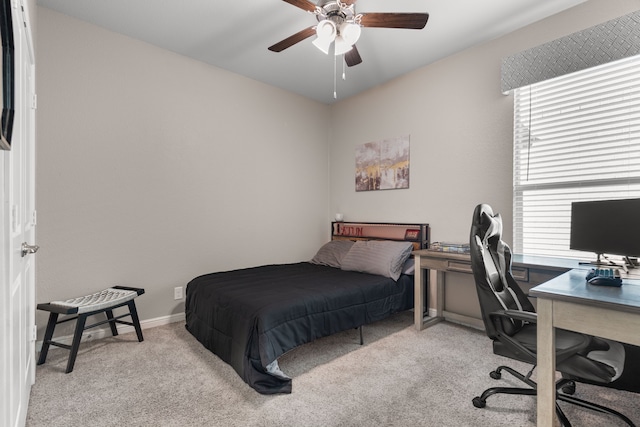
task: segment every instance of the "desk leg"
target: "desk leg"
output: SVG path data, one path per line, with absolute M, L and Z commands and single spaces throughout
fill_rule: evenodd
M 415 255 L 414 288 L 414 322 L 415 326 L 418 331 L 424 329 L 424 321 L 423 314 L 425 309 L 424 304 L 426 286 L 423 278 L 425 270 L 421 269 L 421 264 L 420 255 Z
M 444 288 L 445 284 L 445 271 L 436 270 L 431 272 L 430 282 L 435 288 L 435 295 L 432 291 L 429 296 L 434 300 L 436 313 L 435 312 L 435 316 L 440 319 L 444 318 L 445 292 Z
M 555 382 L 555 329 L 553 326 L 553 301 L 538 297 L 537 304 L 537 362 L 538 366 L 537 381 L 537 426 L 550 427 L 556 426 L 557 420 L 555 414 L 555 401 L 556 397 Z
M 442 320 L 443 320 L 444 296 L 444 272 L 439 271 L 436 273 L 432 270 L 424 269 L 421 265 L 420 255 L 415 255 L 414 291 L 414 322 L 415 326 L 418 331 L 422 330 Z M 426 308 L 424 302 L 427 289 L 425 282 L 425 273 L 432 274 L 429 281 L 430 287 L 435 286 L 435 292 L 430 292 L 429 297 L 430 305 L 433 298 L 435 302 L 436 316 L 425 319 L 424 313 Z M 433 276 L 437 276 L 435 280 Z

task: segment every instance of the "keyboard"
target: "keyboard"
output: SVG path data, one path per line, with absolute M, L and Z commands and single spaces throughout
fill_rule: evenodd
M 622 285 L 622 280 L 618 269 L 608 268 L 595 268 L 590 270 L 586 277 L 587 282 L 592 285 L 601 286 L 609 286 L 618 287 Z

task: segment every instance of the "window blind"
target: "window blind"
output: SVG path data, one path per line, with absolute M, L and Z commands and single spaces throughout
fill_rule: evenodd
M 571 202 L 576 201 L 633 198 L 640 197 L 640 55 L 559 77 L 514 90 L 514 157 L 513 161 L 514 185 L 514 249 L 516 253 L 587 259 L 595 259 L 595 255 L 569 250 Z

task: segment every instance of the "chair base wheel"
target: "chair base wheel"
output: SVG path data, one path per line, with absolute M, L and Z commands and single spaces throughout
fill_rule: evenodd
M 561 387 L 562 392 L 568 395 L 572 395 L 575 394 L 576 388 L 575 382 Z
M 496 370 L 497 371 L 493 371 L 489 373 L 490 377 L 497 380 L 497 379 L 501 379 L 501 373 Z
M 482 399 L 479 397 L 475 397 L 472 401 L 473 405 L 477 408 L 484 408 L 486 405 L 486 401 Z

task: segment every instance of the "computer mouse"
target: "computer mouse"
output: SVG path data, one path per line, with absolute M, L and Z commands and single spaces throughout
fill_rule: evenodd
M 607 286 L 620 287 L 622 284 L 622 279 L 613 277 L 596 276 L 588 280 L 588 283 L 598 286 Z

